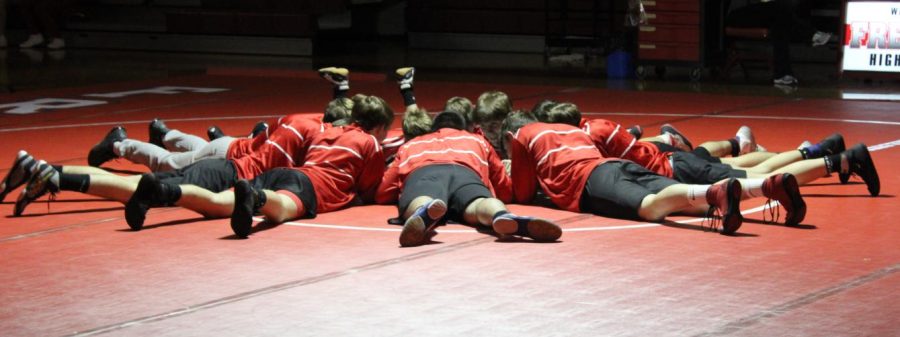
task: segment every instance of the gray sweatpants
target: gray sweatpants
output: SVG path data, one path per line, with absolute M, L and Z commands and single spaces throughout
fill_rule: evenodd
M 170 130 L 164 137 L 163 142 L 167 149 L 161 148 L 153 144 L 130 139 L 114 143 L 114 151 L 119 157 L 127 159 L 134 163 L 145 165 L 154 172 L 160 172 L 176 170 L 192 164 L 200 160 L 215 158 L 222 159 L 226 158 L 227 151 L 234 138 L 225 136 L 209 143 L 202 138 L 175 130 Z

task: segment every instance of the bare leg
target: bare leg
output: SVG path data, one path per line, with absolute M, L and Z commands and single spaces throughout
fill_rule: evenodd
M 280 223 L 298 218 L 305 213 L 306 210 L 304 205 L 299 205 L 291 198 L 285 195 L 269 190 L 264 190 L 266 197 L 266 203 L 261 207 L 260 211 L 269 222 Z
M 721 140 L 723 141 L 711 141 L 705 142 L 699 145 L 699 147 L 703 147 L 709 152 L 711 156 L 716 157 L 725 157 L 731 155 L 732 151 L 732 147 L 729 141 Z
M 227 191 L 216 193 L 210 191 L 193 185 L 180 185 L 181 191 L 181 197 L 176 203 L 176 205 L 195 211 L 209 218 L 220 218 L 229 217 L 232 213 L 234 209 L 234 193 L 231 191 Z
M 799 161 L 783 167 L 776 170 L 774 173 L 792 173 L 796 178 L 799 185 L 804 185 L 827 175 L 827 171 L 824 159 L 820 158 L 818 159 L 811 159 Z M 845 160 L 843 155 L 841 160 Z
M 490 198 L 479 198 L 469 204 L 464 211 L 463 218 L 466 223 L 472 225 L 491 226 L 493 221 L 493 216 L 498 212 L 508 210 L 500 199 Z
M 433 199 L 427 196 L 420 196 L 413 199 L 405 210 L 402 216 L 403 219 L 407 219 L 412 216 L 415 211 L 420 207 L 425 205 L 433 200 Z
M 656 194 L 651 194 L 644 198 L 638 211 L 638 215 L 643 219 L 650 221 L 660 221 L 670 214 L 681 211 L 685 211 L 694 209 L 691 205 L 688 195 L 688 191 L 689 185 L 683 184 L 677 184 L 668 187 Z
M 128 202 L 134 192 L 137 188 L 137 181 L 114 175 L 104 174 L 100 175 L 90 175 L 90 184 L 86 193 L 92 195 L 118 201 L 124 203 Z
M 99 175 L 115 175 L 108 171 L 98 168 L 89 166 L 67 165 L 63 165 L 61 173 L 70 174 L 76 174 Z M 136 182 L 141 178 L 138 174 L 138 179 L 134 181 Z
M 759 173 L 765 174 L 774 172 L 776 170 L 789 164 L 803 160 L 802 155 L 799 151 L 788 151 L 780 153 L 749 169 L 748 172 Z
M 728 164 L 734 167 L 745 168 L 750 168 L 756 166 L 773 157 L 777 155 L 777 154 L 769 152 L 753 152 L 737 157 L 728 157 L 720 158 L 724 164 Z

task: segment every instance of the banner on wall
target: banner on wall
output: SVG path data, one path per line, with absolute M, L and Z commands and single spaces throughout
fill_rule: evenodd
M 845 31 L 845 37 L 843 45 L 843 52 L 842 71 L 888 72 L 900 73 L 900 1 L 881 1 L 879 2 L 848 2 L 846 10 Z

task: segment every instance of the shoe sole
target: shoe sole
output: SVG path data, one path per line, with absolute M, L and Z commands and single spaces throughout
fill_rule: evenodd
M 42 178 L 46 172 L 42 169 L 30 177 L 28 184 L 18 197 L 14 209 L 14 216 L 16 217 L 21 216 L 24 212 L 25 208 L 36 200 L 47 194 L 48 188 L 45 180 L 43 190 L 31 197 L 28 196 L 29 186 L 33 187 L 35 181 L 41 179 L 48 179 L 50 177 Z M 47 164 L 45 162 L 41 161 L 36 164 L 37 165 Z
M 556 224 L 549 220 L 538 218 L 531 218 L 525 225 L 529 237 L 539 242 L 553 242 L 560 238 L 562 234 L 562 229 Z M 502 235 L 515 235 L 519 230 L 519 222 L 514 219 L 508 218 L 501 218 L 493 223 L 492 227 L 495 232 Z
M 541 242 L 553 242 L 559 239 L 562 234 L 562 229 L 556 224 L 548 220 L 536 218 L 528 222 L 527 227 L 529 236 L 536 241 Z
M 0 194 L 0 202 L 2 202 L 8 194 L 10 192 L 14 189 L 22 185 L 28 181 L 30 177 L 25 178 L 26 174 L 25 170 L 21 168 L 22 162 L 29 156 L 25 156 L 16 159 L 12 168 L 8 172 L 6 176 L 3 180 L 1 189 Z M 17 170 L 21 170 L 23 175 L 22 176 L 22 181 L 16 184 L 10 184 L 10 180 L 15 172 L 17 172 Z
M 799 189 L 799 185 L 796 179 L 796 177 L 790 174 L 785 174 L 782 185 L 791 203 L 792 209 L 787 211 L 785 219 L 785 225 L 790 226 L 795 226 L 803 221 L 807 212 L 807 206 L 800 193 Z
M 246 238 L 251 233 L 253 221 L 252 217 L 253 215 L 253 199 L 251 193 L 252 193 L 252 189 L 247 181 L 241 179 L 234 187 L 235 204 L 230 223 L 232 231 L 239 237 Z
M 492 229 L 497 233 L 503 235 L 511 235 L 515 234 L 518 230 L 518 223 L 516 220 L 509 218 L 500 218 L 492 223 Z
M 722 216 L 722 230 L 721 234 L 730 235 L 736 232 L 742 226 L 743 217 L 740 212 L 739 203 L 741 195 L 741 186 L 738 180 L 735 179 L 727 183 L 726 191 L 728 198 L 728 209 Z
M 433 229 L 441 218 L 446 214 L 447 206 L 443 201 L 437 199 L 437 202 L 433 202 L 426 211 L 431 219 L 434 219 L 434 223 L 426 225 L 425 221 L 422 217 L 414 215 L 405 221 L 399 240 L 400 244 L 404 247 L 417 246 L 425 243 Z

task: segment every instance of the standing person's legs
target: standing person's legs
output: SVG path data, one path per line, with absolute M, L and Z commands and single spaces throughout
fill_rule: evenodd
M 36 14 L 36 5 L 39 0 L 24 0 L 19 3 L 19 8 L 20 14 L 26 24 L 29 35 L 28 39 L 20 44 L 20 48 L 31 48 L 44 43 L 44 37 L 41 33 L 41 29 L 39 21 Z
M 42 29 L 46 39 L 52 39 L 61 38 L 59 27 L 57 20 L 59 15 L 61 14 L 62 0 L 33 0 L 34 4 L 33 13 L 38 21 Z
M 0 48 L 4 48 L 7 46 L 7 42 L 5 34 L 6 30 L 6 17 L 7 13 L 6 0 L 0 0 Z

